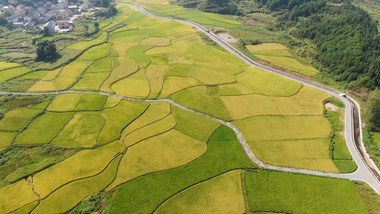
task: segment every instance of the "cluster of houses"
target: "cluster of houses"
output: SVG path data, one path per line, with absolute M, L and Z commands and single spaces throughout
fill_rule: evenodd
M 13 28 L 22 28 L 26 31 L 30 31 L 47 28 L 49 33 L 61 32 L 73 30 L 74 26 L 73 26 L 72 22 L 77 16 L 82 15 L 80 11 L 84 9 L 89 10 L 93 9 L 94 7 L 91 3 L 87 1 L 81 5 L 69 5 L 67 0 L 58 0 L 57 4 L 48 1 L 44 4 L 35 3 L 31 6 L 27 6 L 20 4 L 15 7 L 11 5 L 0 5 L 1 13 L 6 17 L 8 21 L 12 23 Z

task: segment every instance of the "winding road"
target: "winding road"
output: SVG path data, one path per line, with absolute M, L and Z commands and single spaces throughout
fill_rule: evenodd
M 360 106 L 356 100 L 346 95 L 341 97 L 343 93 L 337 90 L 331 88 L 284 72 L 258 63 L 254 61 L 226 42 L 200 24 L 193 21 L 179 18 L 158 16 L 149 12 L 144 8 L 138 4 L 122 2 L 116 2 L 118 3 L 131 5 L 141 13 L 153 17 L 181 21 L 193 25 L 197 30 L 202 32 L 211 39 L 228 51 L 241 59 L 249 65 L 253 66 L 272 73 L 288 78 L 306 85 L 326 92 L 341 100 L 345 105 L 345 135 L 346 143 L 353 158 L 357 164 L 358 168 L 355 172 L 347 174 L 339 173 L 329 173 L 317 171 L 275 166 L 267 164 L 262 162 L 253 154 L 241 132 L 235 126 L 230 123 L 225 121 L 220 121 L 225 125 L 233 129 L 249 158 L 259 166 L 263 168 L 296 173 L 309 174 L 321 176 L 327 176 L 337 178 L 341 178 L 353 180 L 363 181 L 367 183 L 380 195 L 380 171 L 369 156 L 365 149 L 363 141 L 361 123 L 360 110 Z M 354 110 L 356 109 L 359 127 L 359 132 L 358 143 L 355 142 Z M 199 113 L 205 116 L 211 117 L 202 113 Z M 189 110 L 194 111 L 190 109 L 186 109 Z M 216 118 L 212 118 L 215 119 L 220 120 Z
M 296 81 L 301 83 L 326 92 L 340 99 L 345 105 L 345 133 L 346 143 L 353 158 L 357 164 L 358 168 L 355 172 L 346 174 L 344 173 L 332 173 L 286 167 L 276 166 L 264 163 L 257 158 L 252 152 L 243 135 L 236 126 L 229 122 L 183 106 L 169 99 L 141 99 L 131 98 L 109 93 L 96 91 L 70 91 L 70 90 L 50 92 L 6 92 L 0 91 L 0 95 L 23 95 L 72 94 L 77 93 L 86 94 L 96 94 L 115 97 L 125 100 L 139 102 L 165 102 L 178 107 L 184 110 L 198 114 L 219 122 L 232 129 L 237 137 L 245 152 L 253 163 L 262 168 L 287 172 L 331 177 L 366 182 L 380 195 L 380 181 L 379 179 L 380 171 L 366 153 L 362 139 L 362 133 L 361 126 L 359 126 L 360 133 L 358 146 L 355 144 L 354 127 L 354 119 L 353 112 L 356 108 L 359 125 L 361 124 L 360 113 L 360 105 L 352 98 L 348 96 L 341 96 L 342 92 L 336 90 L 302 78 L 259 64 L 252 60 L 236 49 L 218 37 L 203 26 L 195 22 L 187 20 L 170 17 L 163 17 L 152 14 L 139 5 L 125 2 L 116 2 L 131 5 L 140 12 L 146 15 L 155 17 L 180 21 L 188 23 L 196 27 L 196 29 L 204 33 L 215 42 L 250 65 L 264 70 Z

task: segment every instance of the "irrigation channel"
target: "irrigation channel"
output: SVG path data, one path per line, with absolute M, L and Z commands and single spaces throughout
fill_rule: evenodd
M 0 91 L 0 95 L 44 95 L 51 94 L 55 95 L 62 94 L 96 94 L 114 97 L 129 101 L 140 102 L 165 102 L 182 109 L 211 119 L 219 122 L 233 130 L 239 142 L 242 146 L 245 152 L 252 162 L 262 168 L 273 170 L 295 173 L 305 174 L 352 180 L 366 182 L 380 195 L 380 172 L 369 156 L 365 149 L 362 139 L 362 134 L 360 112 L 360 105 L 352 98 L 348 96 L 341 96 L 342 92 L 319 84 L 260 64 L 252 60 L 218 37 L 203 26 L 195 22 L 178 18 L 157 16 L 148 12 L 140 5 L 123 2 L 116 2 L 119 4 L 128 4 L 132 6 L 142 13 L 149 16 L 185 22 L 194 26 L 197 30 L 201 31 L 214 41 L 231 53 L 236 55 L 245 62 L 250 65 L 287 78 L 326 92 L 340 99 L 345 105 L 345 133 L 346 143 L 352 156 L 359 168 L 353 173 L 332 173 L 310 170 L 270 165 L 259 160 L 252 152 L 243 135 L 236 126 L 229 122 L 186 107 L 179 104 L 170 99 L 141 99 L 131 98 L 109 93 L 98 91 L 72 91 L 68 90 L 49 92 L 8 92 Z M 357 134 L 355 134 L 355 125 L 356 125 Z

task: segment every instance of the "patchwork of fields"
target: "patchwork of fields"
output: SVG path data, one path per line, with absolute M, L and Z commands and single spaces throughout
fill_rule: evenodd
M 63 92 L 25 103 L 19 101 L 4 107 L 5 111 L 0 121 L 0 145 L 4 158 L 15 149 L 32 148 L 49 148 L 52 152 L 65 151 L 65 160 L 37 160 L 26 166 L 16 175 L 10 172 L 0 177 L 0 213 L 61 213 L 85 207 L 81 201 L 95 195 L 102 195 L 101 210 L 112 213 L 197 213 L 201 211 L 215 213 L 269 212 L 286 213 L 304 213 L 314 209 L 316 213 L 366 213 L 366 208 L 351 181 L 269 171 L 259 169 L 249 160 L 232 130 L 217 121 L 172 105 L 164 100 L 169 99 L 188 108 L 233 123 L 242 132 L 254 154 L 264 162 L 275 165 L 331 172 L 340 171 L 331 157 L 330 135 L 332 131 L 332 125 L 324 116 L 323 101 L 329 98 L 328 94 L 267 72 L 250 67 L 233 55 L 203 43 L 200 37 L 189 24 L 144 16 L 128 6 L 118 5 L 120 12 L 113 22 L 103 27 L 101 35 L 96 40 L 77 43 L 65 48 L 84 51 L 79 57 L 67 65 L 52 71 L 32 71 L 17 64 L 1 63 L 0 82 L 10 82 L 19 79 L 37 78 L 36 83 L 29 88 L 27 92 Z M 104 92 L 134 99 L 129 100 L 103 94 L 85 93 L 90 92 Z M 0 167 L 11 168 L 6 161 L 0 161 Z

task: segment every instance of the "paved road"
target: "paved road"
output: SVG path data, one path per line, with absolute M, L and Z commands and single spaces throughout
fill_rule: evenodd
M 253 61 L 243 54 L 219 38 L 215 34 L 207 32 L 209 31 L 200 24 L 191 21 L 173 18 L 167 18 L 182 21 L 192 24 L 199 30 L 203 32 L 212 39 L 230 52 L 236 55 L 250 65 L 261 68 L 262 69 L 294 80 L 310 86 L 324 91 L 335 96 L 344 102 L 346 106 L 346 126 L 345 134 L 347 145 L 354 159 L 358 166 L 358 170 L 352 173 L 347 174 L 339 173 L 331 173 L 286 167 L 275 166 L 268 164 L 262 162 L 253 154 L 243 135 L 236 126 L 227 121 L 222 120 L 198 111 L 193 110 L 179 104 L 169 99 L 159 99 L 155 100 L 145 99 L 140 99 L 125 97 L 119 95 L 96 91 L 72 91 L 68 90 L 64 91 L 48 92 L 4 92 L 0 91 L 0 95 L 5 95 L 9 94 L 16 95 L 34 95 L 57 94 L 84 93 L 97 94 L 115 97 L 125 100 L 140 102 L 167 102 L 184 110 L 204 116 L 219 122 L 227 126 L 233 130 L 244 150 L 250 159 L 261 168 L 269 169 L 288 172 L 330 177 L 363 181 L 369 184 L 376 192 L 380 194 L 380 182 L 376 180 L 375 176 L 369 169 L 364 160 L 365 157 L 360 156 L 358 150 L 353 141 L 353 136 L 352 105 L 349 101 L 349 98 L 358 109 L 361 108 L 354 99 L 340 96 L 341 92 L 327 87 L 280 71 L 275 69 L 264 66 Z M 139 5 L 134 4 L 130 4 L 142 13 L 159 18 L 166 18 L 151 14 Z M 359 146 L 363 146 L 362 140 Z M 364 148 L 364 155 L 367 155 Z
M 311 87 L 324 91 L 338 98 L 345 104 L 345 133 L 346 143 L 353 158 L 358 166 L 358 168 L 355 172 L 347 174 L 333 173 L 329 173 L 317 171 L 299 169 L 275 166 L 264 163 L 257 159 L 250 149 L 245 139 L 239 130 L 235 126 L 230 123 L 223 121 L 224 124 L 234 130 L 234 131 L 245 151 L 252 161 L 261 167 L 269 169 L 291 172 L 324 176 L 354 180 L 363 181 L 369 184 L 376 192 L 380 194 L 380 181 L 377 175 L 380 175 L 380 171 L 369 156 L 365 149 L 362 139 L 362 131 L 360 124 L 359 126 L 359 140 L 358 147 L 354 141 L 353 107 L 354 108 L 358 109 L 359 124 L 361 123 L 360 112 L 360 106 L 356 100 L 348 96 L 345 97 L 341 96 L 342 92 L 331 88 L 281 71 L 258 63 L 252 60 L 248 57 L 226 42 L 221 39 L 216 35 L 200 24 L 189 20 L 172 17 L 164 17 L 153 14 L 147 11 L 141 6 L 137 4 L 121 2 L 116 2 L 119 3 L 128 4 L 132 6 L 142 13 L 146 15 L 158 18 L 168 19 L 180 21 L 188 23 L 194 26 L 196 29 L 205 33 L 208 37 L 231 53 L 237 56 L 248 64 L 275 74 L 300 82 Z M 209 115 L 204 115 L 209 117 Z

